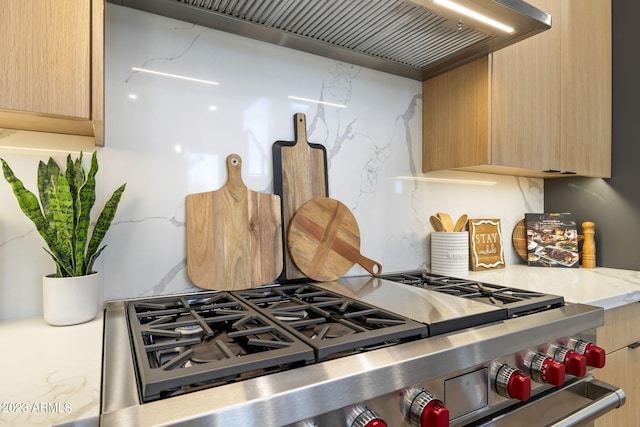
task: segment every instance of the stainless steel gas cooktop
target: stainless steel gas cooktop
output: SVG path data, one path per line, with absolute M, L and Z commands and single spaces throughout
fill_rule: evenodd
M 566 305 L 562 297 L 537 293 L 415 271 L 375 277 L 350 277 L 333 282 L 276 284 L 243 291 L 206 291 L 109 302 L 105 314 L 105 349 L 101 424 L 105 425 L 154 424 L 249 425 L 256 423 L 271 425 L 422 426 L 465 425 L 569 385 L 575 381 L 592 383 L 586 370 L 604 366 L 605 352 L 595 344 L 595 328 L 603 323 L 602 309 L 580 305 Z M 609 390 L 603 407 L 606 411 L 625 401 L 622 391 Z

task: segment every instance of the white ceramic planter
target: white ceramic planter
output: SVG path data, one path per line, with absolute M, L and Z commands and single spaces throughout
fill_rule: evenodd
M 46 322 L 55 326 L 62 326 L 78 324 L 92 320 L 97 314 L 100 308 L 100 278 L 99 273 L 95 272 L 89 275 L 63 278 L 58 278 L 53 275 L 43 276 L 43 314 Z

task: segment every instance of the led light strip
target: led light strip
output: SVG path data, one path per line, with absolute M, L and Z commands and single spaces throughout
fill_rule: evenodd
M 477 20 L 508 33 L 511 34 L 515 32 L 515 29 L 491 18 L 449 0 L 433 0 L 435 4 L 437 4 Z

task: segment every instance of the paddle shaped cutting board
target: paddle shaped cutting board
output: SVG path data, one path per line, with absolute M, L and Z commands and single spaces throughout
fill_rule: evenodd
M 252 288 L 275 280 L 283 270 L 282 250 L 280 196 L 248 190 L 242 180 L 241 173 L 242 159 L 236 154 L 230 154 L 226 160 L 228 180 L 219 190 L 189 195 L 186 196 L 187 264 L 189 278 L 198 287 L 210 290 L 235 290 Z
M 297 266 L 307 277 L 319 281 L 333 281 L 345 274 L 356 262 L 375 277 L 379 276 L 382 270 L 381 264 L 363 256 L 360 252 L 360 236 L 357 221 L 347 206 L 334 199 L 325 197 L 311 200 L 302 205 L 294 215 L 289 225 L 287 242 L 290 255 Z
M 282 197 L 283 241 L 286 238 L 289 224 L 294 214 L 305 202 L 318 197 L 328 197 L 327 159 L 325 146 L 307 142 L 305 114 L 298 113 L 293 116 L 295 141 L 278 141 L 274 143 L 272 148 L 273 160 L 274 192 Z M 284 262 L 284 268 L 280 279 L 284 281 L 306 277 L 292 260 L 290 254 L 285 250 L 283 254 Z

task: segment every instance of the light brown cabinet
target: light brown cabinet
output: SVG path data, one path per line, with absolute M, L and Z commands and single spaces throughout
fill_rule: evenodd
M 598 344 L 608 351 L 605 367 L 594 372 L 598 379 L 619 387 L 625 392 L 627 398 L 625 405 L 604 415 L 595 422 L 595 427 L 608 427 L 635 426 L 640 418 L 640 383 L 636 377 L 640 369 L 640 330 L 637 326 L 640 321 L 640 303 L 634 303 L 606 311 L 604 325 L 597 330 Z
M 90 136 L 95 137 L 96 145 L 103 145 L 103 84 L 104 0 L 0 0 L 0 93 L 0 127 L 5 128 Z
M 423 82 L 423 172 L 450 169 L 547 178 L 572 175 L 611 177 L 611 0 L 531 0 L 527 1 L 552 15 L 552 29 L 500 50 L 466 65 Z

